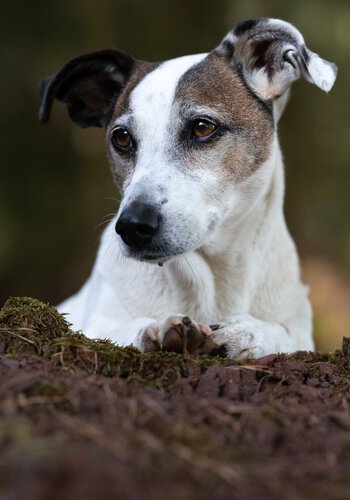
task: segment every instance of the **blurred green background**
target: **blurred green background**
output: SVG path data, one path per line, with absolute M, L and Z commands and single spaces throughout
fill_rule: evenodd
M 318 348 L 327 350 L 339 345 L 341 335 L 350 333 L 350 160 L 350 122 L 349 118 L 350 60 L 350 1 L 296 0 L 289 2 L 246 0 L 174 0 L 62 0 L 58 2 L 39 0 L 32 2 L 3 0 L 0 19 L 1 92 L 0 235 L 0 302 L 10 295 L 29 295 L 55 303 L 77 290 L 89 273 L 96 252 L 103 218 L 116 210 L 118 195 L 113 185 L 104 153 L 103 132 L 99 129 L 79 129 L 68 120 L 64 106 L 56 104 L 49 126 L 40 126 L 37 117 L 39 102 L 37 89 L 39 78 L 56 72 L 69 59 L 84 52 L 105 47 L 119 47 L 140 59 L 160 60 L 186 54 L 211 50 L 238 21 L 261 16 L 280 17 L 296 25 L 303 34 L 310 49 L 339 66 L 337 83 L 329 96 L 305 82 L 297 82 L 293 88 L 291 101 L 281 121 L 280 136 L 286 164 L 287 187 L 286 210 L 289 226 L 302 255 L 305 278 L 310 284 L 316 312 L 315 322 Z

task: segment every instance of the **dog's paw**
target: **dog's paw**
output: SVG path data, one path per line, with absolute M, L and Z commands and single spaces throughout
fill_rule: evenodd
M 248 314 L 239 314 L 226 318 L 219 324 L 212 326 L 214 341 L 225 354 L 228 357 L 239 361 L 244 359 L 257 358 L 261 357 L 269 350 L 273 351 L 273 347 L 269 345 L 268 337 L 264 332 L 265 322 L 259 320 Z
M 212 331 L 209 326 L 193 322 L 188 316 L 171 316 L 165 320 L 153 323 L 139 332 L 137 342 L 137 347 L 143 352 L 148 352 L 162 350 L 167 351 L 171 351 L 179 353 L 200 354 L 208 353 L 214 350 L 217 346 L 213 338 Z

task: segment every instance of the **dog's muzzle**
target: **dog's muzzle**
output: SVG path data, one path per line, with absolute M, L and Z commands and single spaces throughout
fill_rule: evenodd
M 138 202 L 133 202 L 123 210 L 118 219 L 115 228 L 117 235 L 118 233 L 126 245 L 135 249 L 140 249 L 151 243 L 159 228 L 161 216 L 157 207 Z

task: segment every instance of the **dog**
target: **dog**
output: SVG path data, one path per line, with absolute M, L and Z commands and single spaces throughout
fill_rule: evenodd
M 133 345 L 143 352 L 161 350 L 195 354 L 218 353 L 236 359 L 256 358 L 273 353 L 313 350 L 312 311 L 308 298 L 308 290 L 301 280 L 297 253 L 283 216 L 284 170 L 277 132 L 277 124 L 287 102 L 290 85 L 301 76 L 328 93 L 336 78 L 337 68 L 308 49 L 300 32 L 289 23 L 278 19 L 261 18 L 238 23 L 212 52 L 181 57 L 159 63 L 141 62 L 119 50 L 109 49 L 85 54 L 70 61 L 55 75 L 41 80 L 40 122 L 48 122 L 54 98 L 65 103 L 71 119 L 81 127 L 97 126 L 105 129 L 106 149 L 115 182 L 122 196 L 118 212 L 104 231 L 92 274 L 78 293 L 61 304 L 58 310 L 68 314 L 73 327 L 92 338 L 109 338 L 120 346 Z

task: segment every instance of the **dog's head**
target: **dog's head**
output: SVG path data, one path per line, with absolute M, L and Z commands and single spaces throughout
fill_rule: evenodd
M 336 67 L 306 48 L 302 35 L 291 24 L 278 20 L 264 18 L 238 24 L 211 53 L 183 57 L 157 64 L 140 62 L 117 50 L 104 50 L 81 56 L 67 63 L 59 73 L 42 81 L 41 86 L 42 101 L 39 120 L 44 123 L 48 121 L 54 97 L 66 103 L 71 119 L 82 127 L 96 126 L 105 128 L 107 151 L 114 178 L 123 196 L 118 215 L 116 228 L 123 254 L 139 259 L 158 262 L 203 246 L 228 216 L 239 218 L 253 207 L 267 191 L 276 159 L 276 125 L 285 105 L 290 85 L 302 75 L 325 91 L 330 91 L 336 76 Z

